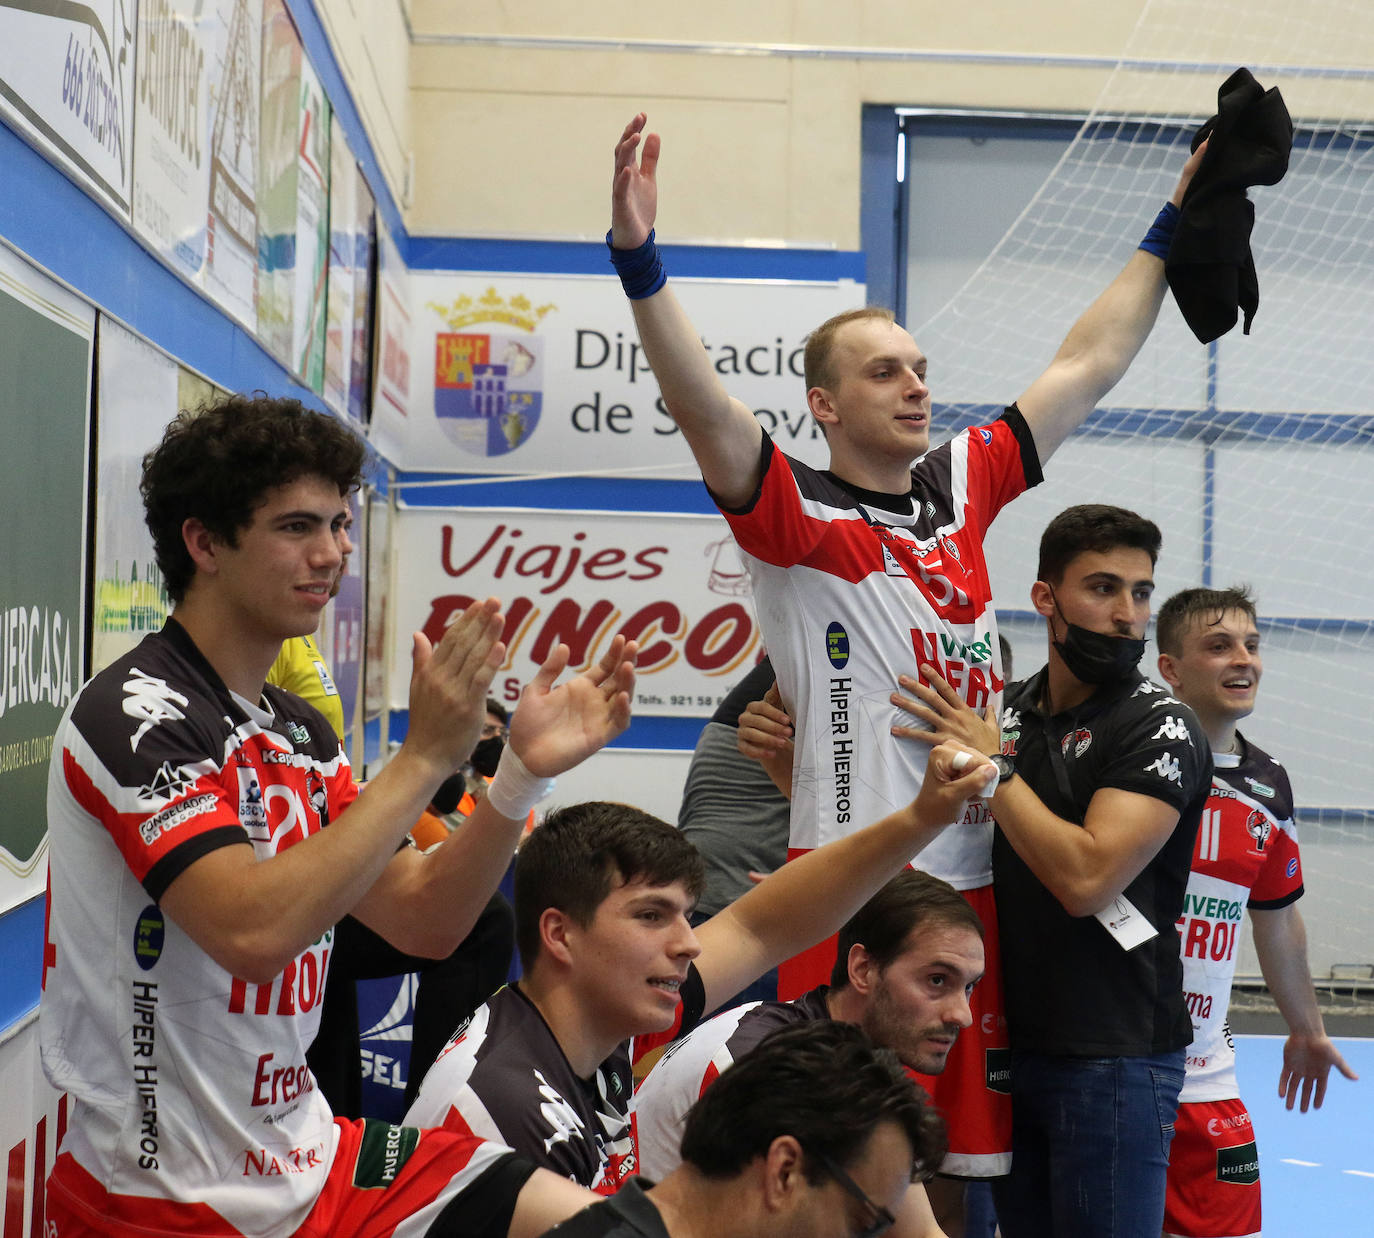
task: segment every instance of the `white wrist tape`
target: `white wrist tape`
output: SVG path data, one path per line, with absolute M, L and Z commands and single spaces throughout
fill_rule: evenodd
M 521 820 L 554 789 L 554 778 L 542 778 L 532 775 L 508 743 L 501 755 L 496 773 L 487 790 L 487 798 L 497 812 L 508 819 Z
M 953 757 L 951 763 L 952 770 L 956 775 L 961 774 L 972 764 L 981 759 L 966 751 L 959 751 Z M 980 792 L 978 798 L 986 799 L 991 797 L 998 785 L 998 770 L 989 764 L 989 775 L 983 788 Z

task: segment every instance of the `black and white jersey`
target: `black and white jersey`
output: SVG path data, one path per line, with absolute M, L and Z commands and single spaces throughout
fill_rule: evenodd
M 701 1020 L 705 998 L 701 978 L 693 965 L 682 986 L 679 1022 L 672 1032 L 622 1043 L 587 1079 L 578 1077 L 541 1013 L 515 984 L 500 990 L 458 1030 L 430 1068 L 405 1119 L 406 1125 L 445 1128 L 503 1143 L 533 1162 L 601 1193 L 610 1194 L 639 1169 L 634 1127 L 633 1057 L 638 1040 L 657 1041 L 687 1032 Z
M 348 763 L 328 722 L 302 700 L 269 685 L 259 706 L 232 695 L 180 625 L 172 621 L 87 684 L 69 709 L 55 739 L 47 796 L 51 841 L 49 927 L 40 1027 L 43 1066 L 52 1084 L 76 1098 L 52 1184 L 79 1197 L 87 1176 L 147 1219 L 147 1232 L 203 1232 L 207 1215 L 243 1234 L 293 1231 L 325 1185 L 336 1141 L 330 1108 L 315 1086 L 304 1056 L 318 1026 L 333 933 L 327 930 L 267 985 L 246 981 L 225 971 L 160 910 L 158 899 L 186 866 L 219 847 L 247 843 L 265 860 L 315 835 L 356 797 Z

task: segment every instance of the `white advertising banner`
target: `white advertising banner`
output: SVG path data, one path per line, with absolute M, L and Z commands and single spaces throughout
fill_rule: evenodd
M 165 353 L 112 320 L 101 317 L 98 360 L 99 421 L 94 558 L 95 576 L 92 671 L 99 672 L 137 645 L 150 631 L 159 630 L 171 609 L 139 497 L 143 456 L 157 445 L 166 426 L 178 414 L 182 367 Z
M 415 314 L 411 395 L 400 460 L 407 469 L 484 473 L 600 472 L 683 477 L 695 471 L 688 448 L 668 416 L 636 335 L 629 307 L 616 277 L 470 274 L 411 273 L 411 293 Z M 829 456 L 806 408 L 802 350 L 806 334 L 830 316 L 864 304 L 864 286 L 856 283 L 679 279 L 673 284 L 728 391 L 749 406 L 788 453 L 823 467 Z
M 295 238 L 296 255 L 292 334 L 291 366 L 314 391 L 322 393 L 324 380 L 326 281 L 329 248 L 330 106 L 308 57 L 301 59 L 300 96 L 301 115 L 298 145 L 298 172 Z
M 422 630 L 434 642 L 472 600 L 495 596 L 503 602 L 507 656 L 492 686 L 492 695 L 513 705 L 520 690 L 559 642 L 570 646 L 572 669 L 585 669 L 600 657 L 611 638 L 621 633 L 640 642 L 634 709 L 641 714 L 709 715 L 759 654 L 760 640 L 745 572 L 727 524 L 717 516 L 532 511 L 401 509 L 395 518 L 396 604 L 390 683 L 392 708 L 407 708 L 412 632 Z
M 10 1027 L 0 1038 L 0 1096 L 6 1101 L 0 1108 L 0 1144 L 7 1152 L 7 1178 L 3 1228 L 4 1238 L 18 1238 L 22 1235 L 46 1235 L 52 1231 L 43 1225 L 43 1195 L 45 1179 L 53 1164 L 62 1133 L 67 1125 L 68 1096 L 55 1092 L 44 1077 L 39 1060 L 38 1018 L 31 1016 Z
M 210 177 L 209 73 L 226 33 L 216 12 L 198 0 L 141 0 L 138 16 L 133 222 L 140 235 L 180 273 L 199 285 L 205 264 Z
M 216 55 L 210 67 L 209 97 L 210 119 L 210 167 L 207 254 L 204 285 L 215 301 L 253 331 L 257 324 L 256 295 L 258 254 L 257 201 L 261 111 L 262 0 L 211 0 L 216 38 Z
M 412 338 L 412 279 L 397 247 L 379 216 L 376 224 L 378 256 L 374 389 L 370 436 L 379 452 L 393 461 L 399 460 L 410 436 L 409 423 L 415 391 Z
M 356 251 L 357 177 L 354 158 L 337 116 L 331 116 L 330 167 L 328 198 L 328 251 L 326 289 L 326 322 L 322 394 L 331 408 L 342 415 L 348 411 L 351 374 L 354 307 L 354 263 Z
M 71 171 L 127 220 L 132 181 L 133 55 L 135 32 L 134 0 L 91 0 L 79 5 L 56 0 L 0 0 L 0 114 L 9 125 L 33 138 L 46 155 Z

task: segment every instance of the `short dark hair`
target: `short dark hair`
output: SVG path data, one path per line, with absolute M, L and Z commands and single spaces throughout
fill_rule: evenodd
M 166 427 L 159 445 L 144 457 L 141 485 L 147 527 L 152 535 L 157 562 L 172 602 L 182 601 L 196 570 L 182 538 L 185 520 L 196 517 L 216 538 L 233 547 L 270 490 L 316 475 L 336 484 L 341 495 L 359 488 L 366 449 L 362 439 L 339 419 L 304 407 L 298 400 L 257 393 L 231 395 L 215 403 L 182 412 Z
M 828 1177 L 819 1157 L 847 1169 L 861 1158 L 875 1128 L 885 1120 L 897 1123 L 913 1146 L 912 1177 L 929 1178 L 938 1168 L 946 1150 L 945 1122 L 926 1101 L 890 1050 L 876 1048 L 859 1027 L 836 1020 L 810 1020 L 778 1029 L 722 1074 L 692 1107 L 687 1116 L 681 1144 L 682 1159 L 710 1179 L 736 1177 L 754 1160 L 765 1155 L 775 1138 L 791 1135 L 808 1155 L 802 1171 L 814 1185 Z
M 1069 563 L 1078 555 L 1089 552 L 1103 553 L 1122 547 L 1143 550 L 1149 555 L 1152 566 L 1156 563 L 1162 542 L 1161 532 L 1154 522 L 1124 508 L 1103 504 L 1082 504 L 1067 509 L 1055 516 L 1045 528 L 1040 543 L 1037 579 L 1055 584 L 1060 582 Z
M 803 357 L 804 379 L 808 392 L 813 386 L 833 390 L 836 384 L 836 377 L 833 365 L 833 350 L 836 335 L 841 328 L 852 322 L 874 319 L 892 323 L 896 320 L 891 310 L 878 306 L 869 306 L 843 312 L 832 317 L 813 330 L 806 338 Z
M 837 953 L 830 980 L 832 986 L 843 989 L 848 983 L 848 956 L 854 944 L 861 944 L 884 971 L 903 951 L 912 932 L 928 923 L 967 928 L 984 938 L 984 928 L 977 914 L 961 894 L 945 881 L 920 870 L 904 869 L 880 888 L 842 927 L 837 937 Z
M 1242 611 L 1253 622 L 1258 622 L 1255 601 L 1248 585 L 1242 584 L 1223 589 L 1191 588 L 1172 595 L 1160 608 L 1156 618 L 1156 640 L 1160 652 L 1175 656 L 1181 655 L 1183 636 L 1192 623 L 1199 620 L 1206 626 L 1212 626 L 1219 622 L 1225 613 L 1232 610 Z
M 498 718 L 503 726 L 507 724 L 509 720 L 509 712 L 505 706 L 494 698 L 488 697 L 486 701 L 485 709 L 486 713 L 492 714 Z
M 589 925 L 608 894 L 618 885 L 640 880 L 654 886 L 682 882 L 692 900 L 699 898 L 705 884 L 704 863 L 693 845 L 675 827 L 631 805 L 594 801 L 561 808 L 550 813 L 524 840 L 517 855 L 514 876 L 514 904 L 517 946 L 523 968 L 529 971 L 540 951 L 540 917 L 547 908 L 557 908 L 582 926 Z

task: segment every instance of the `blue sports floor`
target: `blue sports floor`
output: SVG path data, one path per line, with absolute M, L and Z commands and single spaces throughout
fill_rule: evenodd
M 1374 1238 L 1374 1039 L 1335 1038 L 1348 1064 L 1362 1077 L 1354 1084 L 1333 1072 L 1322 1109 L 1288 1112 L 1277 1094 L 1283 1042 L 1282 1036 L 1236 1036 L 1240 1090 L 1252 1117 L 1261 1160 L 1265 1238 L 1306 1238 L 1310 1235 L 1338 1235 L 1344 1238 Z

